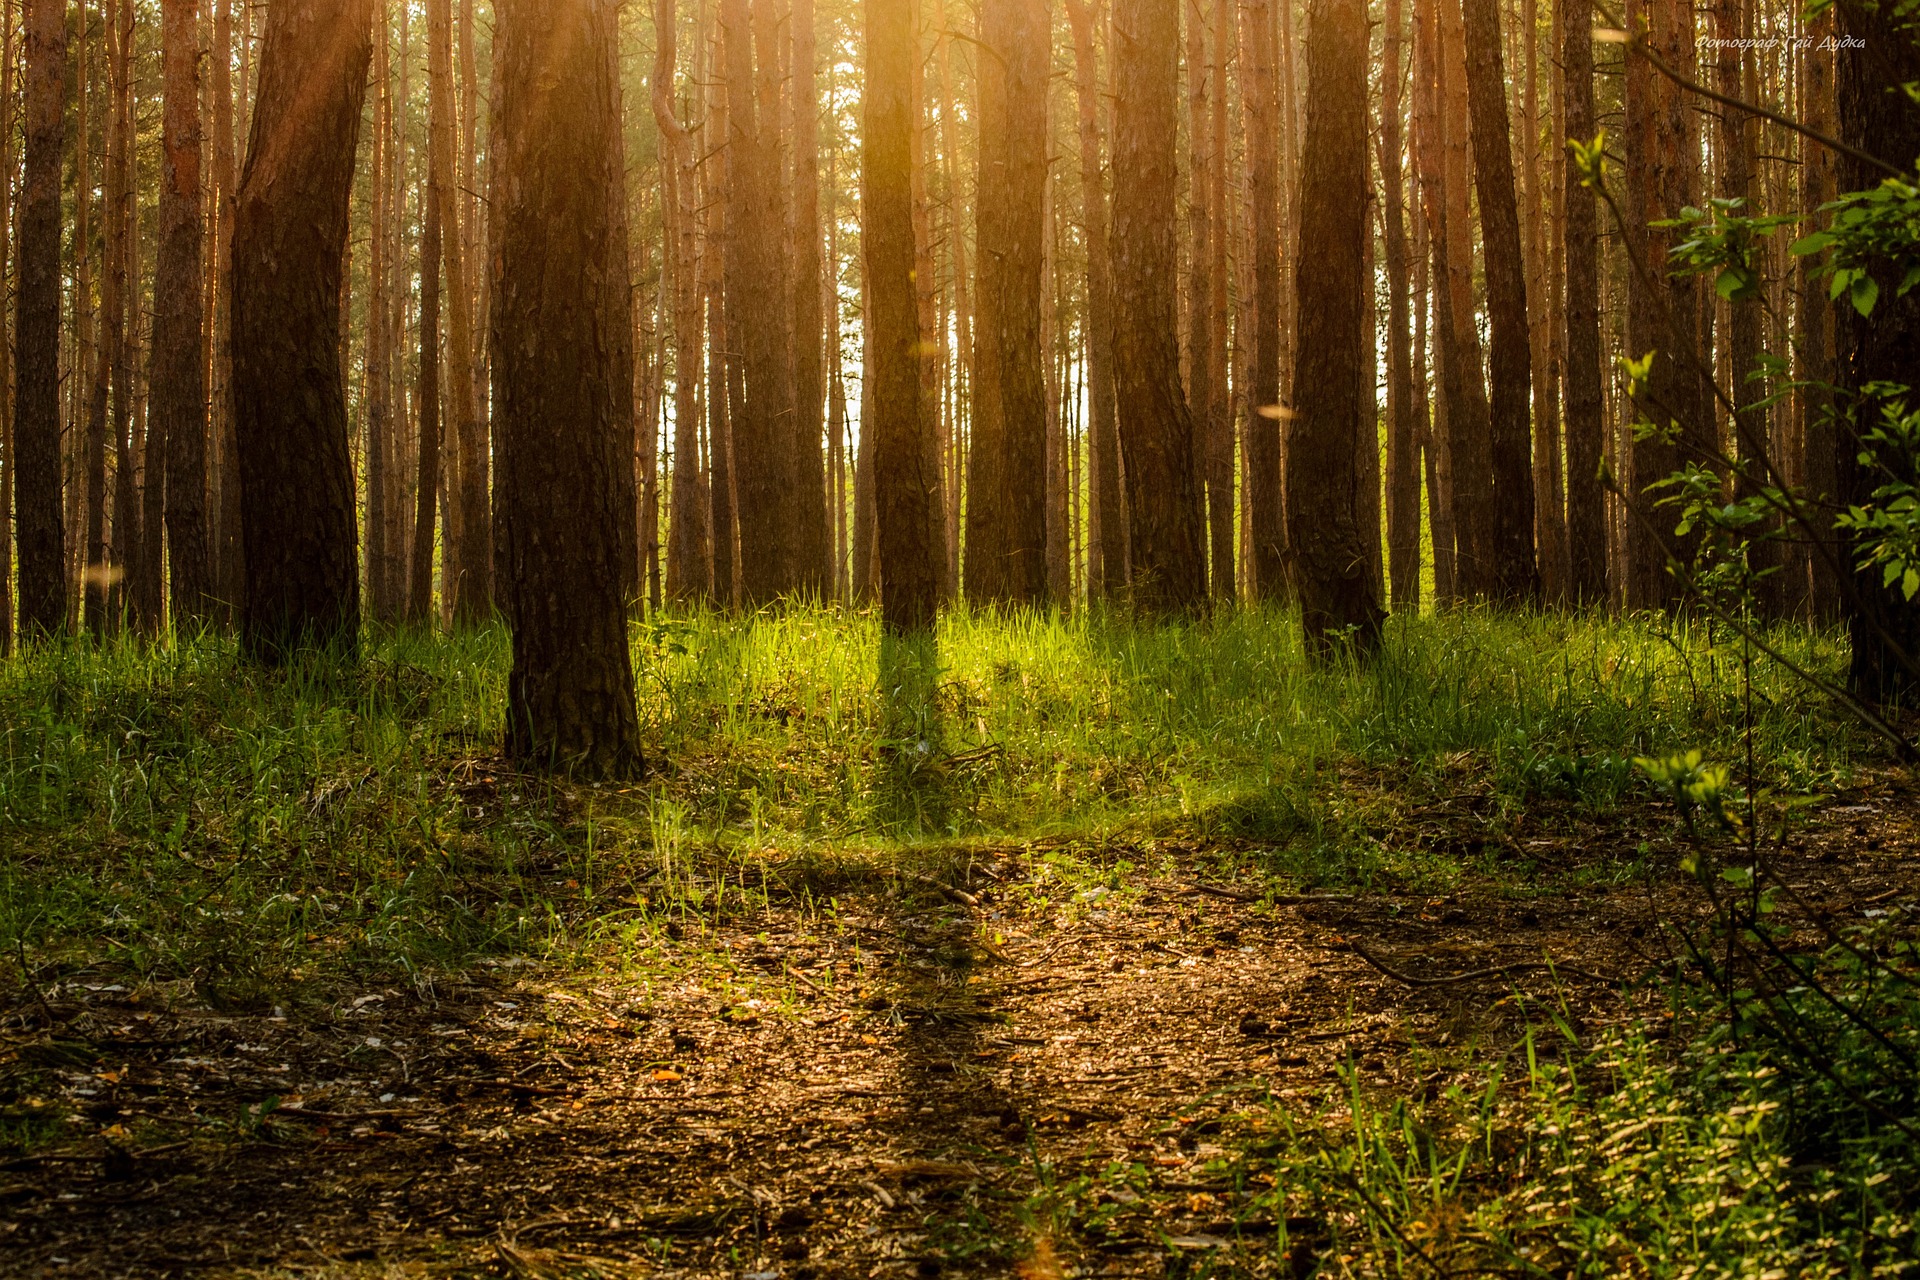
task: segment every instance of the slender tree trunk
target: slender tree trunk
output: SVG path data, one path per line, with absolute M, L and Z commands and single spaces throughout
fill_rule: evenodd
M 395 161 L 388 6 L 385 0 L 375 0 L 373 90 L 376 98 L 372 114 L 375 132 L 372 149 L 370 248 L 365 367 L 366 389 L 366 512 L 364 581 L 371 615 L 378 624 L 390 625 L 399 620 L 392 565 L 390 501 L 394 468 L 392 294 L 393 169 Z
M 1506 603 L 1537 600 L 1540 588 L 1534 542 L 1535 502 L 1531 431 L 1531 340 L 1524 270 L 1524 254 L 1515 189 L 1498 0 L 1463 0 L 1465 59 L 1476 192 L 1484 248 L 1483 259 L 1490 338 L 1491 399 L 1490 403 L 1491 559 L 1488 591 Z
M 614 54 L 617 0 L 499 0 L 497 12 L 500 84 L 492 189 L 496 232 L 491 324 L 501 463 L 501 598 L 514 642 L 505 731 L 507 755 L 523 765 L 596 777 L 631 776 L 643 766 L 620 561 L 631 556 L 633 519 L 630 444 L 632 423 L 619 417 L 620 385 L 632 372 L 619 353 L 631 343 L 632 306 L 615 196 L 621 188 L 620 101 Z
M 1565 406 L 1567 469 L 1567 528 L 1571 597 L 1578 604 L 1595 605 L 1608 600 L 1606 498 L 1600 472 L 1605 437 L 1598 282 L 1598 196 L 1585 184 L 1568 143 L 1591 144 L 1597 134 L 1592 63 L 1591 0 L 1562 0 L 1564 37 L 1561 68 L 1565 114 L 1563 137 L 1565 205 L 1563 245 L 1566 285 L 1565 322 Z
M 1286 536 L 1281 467 L 1281 247 L 1278 139 L 1282 111 L 1289 109 L 1279 100 L 1274 65 L 1273 5 L 1290 0 L 1246 0 L 1246 34 L 1243 40 L 1246 146 L 1251 215 L 1251 251 L 1253 262 L 1252 356 L 1246 417 L 1242 426 L 1248 442 L 1246 488 L 1252 526 L 1252 545 L 1248 552 L 1253 589 L 1261 599 L 1279 600 L 1287 597 Z
M 1409 322 L 1408 265 L 1401 159 L 1402 82 L 1404 17 L 1401 0 L 1386 0 L 1383 52 L 1379 164 L 1383 188 L 1382 215 L 1388 291 L 1387 530 L 1392 606 L 1398 612 L 1417 614 L 1420 606 L 1421 569 L 1419 448 L 1414 414 Z
M 830 532 L 822 451 L 825 380 L 823 357 L 822 231 L 819 210 L 818 100 L 814 0 L 794 0 L 792 14 L 790 115 L 792 123 L 792 314 L 795 405 L 794 424 L 797 586 L 802 592 L 823 597 L 831 591 Z
M 1047 401 L 1042 334 L 1043 212 L 1047 175 L 1046 88 L 1050 54 L 1049 7 L 1031 0 L 984 0 L 981 11 L 979 190 L 977 203 L 978 287 L 971 472 L 966 525 L 966 582 L 968 594 L 978 600 L 1033 604 L 1046 596 L 1046 459 Z
M 940 287 L 932 220 L 932 202 L 928 187 L 926 107 L 922 61 L 916 60 L 913 81 L 912 196 L 916 254 L 916 298 L 919 327 L 924 339 L 921 348 L 920 384 L 923 401 L 922 414 L 937 461 L 932 473 L 936 490 L 936 509 L 946 515 L 940 527 L 944 539 L 958 529 L 958 521 L 952 513 L 960 500 L 960 475 L 953 476 L 951 485 L 944 473 L 950 454 L 953 424 L 942 411 L 941 394 L 942 370 L 947 362 L 947 330 L 940 322 Z M 952 571 L 960 562 L 959 547 L 945 544 L 940 562 L 942 599 L 950 599 L 959 593 L 960 583 Z M 916 11 L 916 30 L 926 21 L 924 11 Z
M 1364 454 L 1378 454 L 1370 386 L 1362 396 L 1364 353 L 1372 338 L 1365 321 L 1370 283 L 1366 278 L 1368 113 L 1367 92 L 1368 30 L 1364 0 L 1312 0 L 1307 47 L 1309 102 L 1302 161 L 1300 243 L 1314 246 L 1313 263 L 1296 262 L 1295 285 L 1299 325 L 1294 384 L 1302 393 L 1289 424 L 1286 463 L 1288 535 L 1309 650 L 1320 654 L 1346 645 L 1364 654 L 1378 645 L 1383 612 L 1368 564 Z
M 183 630 L 210 619 L 213 593 L 208 556 L 205 453 L 208 393 L 204 334 L 200 88 L 198 66 L 198 0 L 165 0 L 162 13 L 165 90 L 159 251 L 155 270 L 148 485 L 153 487 L 153 437 L 166 441 L 164 516 L 169 553 L 174 621 Z
M 863 228 L 869 283 L 868 311 L 869 375 L 874 385 L 872 427 L 876 523 L 883 625 L 894 634 L 926 633 L 933 625 L 940 578 L 935 475 L 930 473 L 932 425 L 924 420 L 920 385 L 919 318 L 914 279 L 916 268 L 912 181 L 915 103 L 913 82 L 919 51 L 909 0 L 866 0 L 866 74 L 863 132 Z
M 232 0 L 218 0 L 213 59 L 214 167 L 219 221 L 217 230 L 214 341 L 212 362 L 214 423 L 220 459 L 217 511 L 216 581 L 222 619 L 229 624 L 237 621 L 244 590 L 244 562 L 237 436 L 232 396 L 231 324 L 232 310 L 232 241 L 237 195 L 237 152 L 231 56 L 233 45 Z
M 96 637 L 105 635 L 114 571 L 110 562 L 107 439 L 110 398 L 110 367 L 103 349 L 95 346 L 94 274 L 96 267 L 93 221 L 92 111 L 98 89 L 91 26 L 84 3 L 79 12 L 80 52 L 76 74 L 78 92 L 75 158 L 76 220 L 75 274 L 76 278 L 75 339 L 72 364 L 74 389 L 72 420 L 77 423 L 84 410 L 85 436 L 82 452 L 86 537 L 83 555 L 83 622 L 88 633 Z M 102 32 L 111 25 L 109 12 L 104 2 L 100 6 Z M 102 200 L 102 231 L 106 231 L 109 203 Z M 111 234 L 101 234 L 102 257 L 112 242 Z M 105 327 L 104 287 L 99 319 Z M 102 135 L 112 131 L 107 121 L 103 121 Z
M 1538 66 L 1539 28 L 1538 0 L 1523 0 L 1519 33 L 1522 47 L 1521 145 L 1515 149 L 1521 179 L 1526 250 L 1529 335 L 1532 364 L 1533 485 L 1535 497 L 1535 540 L 1543 598 L 1552 603 L 1564 603 L 1569 596 L 1562 452 L 1558 394 L 1559 362 L 1556 340 L 1559 276 L 1550 265 L 1550 238 L 1544 188 L 1551 185 L 1547 156 L 1542 156 Z
M 949 237 L 954 297 L 956 349 L 961 366 L 956 372 L 955 412 L 946 421 L 946 481 L 942 509 L 946 556 L 945 581 L 960 582 L 961 517 L 964 489 L 962 478 L 971 462 L 967 451 L 974 380 L 975 322 L 966 234 L 965 192 L 959 180 L 957 104 L 952 67 L 952 37 L 945 0 L 936 0 L 934 17 L 939 29 L 936 46 L 941 86 L 940 100 L 943 174 L 947 190 Z
M 13 511 L 16 458 L 13 432 L 17 390 L 17 371 L 13 362 L 14 322 L 6 307 L 0 309 L 0 411 L 0 657 L 10 657 L 15 652 L 14 531 Z M 16 73 L 20 48 L 20 29 L 16 21 L 17 5 L 11 0 L 0 3 L 0 103 L 0 175 L 5 175 L 0 194 L 12 183 L 18 161 L 15 146 L 17 119 Z M 0 285 L 11 286 L 14 265 L 13 208 L 0 206 Z
M 1234 497 L 1230 481 L 1222 488 L 1215 467 L 1214 416 L 1216 359 L 1213 350 L 1213 242 L 1220 215 L 1213 202 L 1212 168 L 1223 162 L 1212 135 L 1209 78 L 1208 38 L 1210 30 L 1202 0 L 1187 0 L 1186 62 L 1189 154 L 1188 235 L 1189 250 L 1185 315 L 1188 357 L 1187 393 L 1196 485 L 1206 510 L 1212 591 L 1216 599 L 1231 600 L 1234 593 L 1232 542 Z M 1213 0 L 1218 8 L 1225 0 Z
M 68 624 L 68 586 L 62 505 L 60 383 L 61 171 L 66 139 L 65 82 L 67 67 L 66 6 L 64 0 L 26 0 L 24 123 L 24 172 L 19 205 L 20 263 L 15 359 L 19 387 L 14 406 L 15 519 L 19 553 L 19 624 L 23 639 L 44 639 L 66 631 Z
M 1663 543 L 1673 544 L 1670 513 L 1655 508 L 1648 487 L 1672 474 L 1686 460 L 1704 461 L 1712 452 L 1712 422 L 1697 366 L 1702 348 L 1699 340 L 1700 292 L 1694 279 L 1667 274 L 1667 253 L 1677 241 L 1674 229 L 1650 226 L 1697 202 L 1698 145 L 1681 92 L 1640 57 L 1627 57 L 1625 78 L 1627 166 L 1626 235 L 1634 242 L 1641 268 L 1628 276 L 1628 350 L 1655 354 L 1645 393 L 1636 400 L 1635 413 L 1665 428 L 1677 424 L 1681 445 L 1656 436 L 1633 442 L 1630 490 L 1638 513 L 1629 516 L 1626 527 L 1629 574 L 1626 597 L 1629 608 L 1669 606 L 1678 600 L 1678 583 L 1667 571 Z M 1650 43 L 1669 66 L 1690 74 L 1693 62 L 1691 8 L 1677 0 L 1631 0 L 1626 16 L 1630 29 L 1647 30 Z M 1676 544 L 1683 558 L 1691 557 L 1687 539 Z
M 1214 0 L 1212 11 L 1212 86 L 1210 130 L 1209 201 L 1212 219 L 1208 258 L 1208 288 L 1209 306 L 1207 340 L 1209 394 L 1204 421 L 1207 440 L 1206 462 L 1214 596 L 1228 603 L 1236 597 L 1239 577 L 1235 542 L 1237 527 L 1235 458 L 1236 436 L 1229 371 L 1229 245 L 1232 235 L 1227 176 L 1232 138 L 1229 125 L 1227 69 L 1233 62 L 1231 42 L 1234 21 L 1229 0 Z
M 1092 481 L 1090 489 L 1093 552 L 1089 557 L 1090 596 L 1118 597 L 1127 583 L 1127 523 L 1125 518 L 1113 367 L 1113 300 L 1106 186 L 1102 160 L 1095 22 L 1098 10 L 1093 0 L 1066 0 L 1073 35 L 1081 178 L 1088 267 L 1087 357 L 1090 383 L 1088 426 Z
M 102 291 L 103 315 L 100 376 L 95 393 L 110 395 L 109 427 L 115 450 L 110 561 L 119 571 L 108 608 L 120 627 L 143 627 L 149 587 L 142 526 L 136 439 L 133 435 L 132 349 L 135 338 L 129 331 L 129 319 L 137 314 L 137 275 L 133 262 L 135 221 L 132 215 L 131 115 L 130 98 L 132 19 L 131 0 L 110 0 L 105 9 L 108 83 L 108 111 L 104 214 L 106 247 Z
M 1740 497 L 1756 497 L 1773 482 L 1767 468 L 1770 461 L 1765 383 L 1752 381 L 1761 352 L 1761 296 L 1730 299 L 1724 344 L 1728 362 L 1726 387 L 1736 410 L 1732 418 L 1732 453 L 1740 461 L 1737 488 Z M 1747 213 L 1753 212 L 1757 119 L 1747 112 L 1721 106 L 1716 150 L 1720 198 L 1744 201 Z M 1746 100 L 1743 42 L 1747 35 L 1746 7 L 1741 0 L 1713 0 L 1713 18 L 1716 37 L 1715 80 L 1719 93 L 1736 100 Z M 1754 588 L 1762 614 L 1777 616 L 1782 612 L 1785 585 L 1779 573 L 1782 563 L 1777 542 L 1756 538 L 1748 548 L 1749 569 L 1761 575 Z
M 450 475 L 457 476 L 457 529 L 450 530 L 449 541 L 458 540 L 458 577 L 452 582 L 456 620 L 472 626 L 491 616 L 491 519 L 489 509 L 487 443 L 474 401 L 474 355 L 473 298 L 467 274 L 466 240 L 460 216 L 465 201 L 456 183 L 457 149 L 453 72 L 454 40 L 450 0 L 428 0 L 431 181 L 437 190 L 448 327 L 446 348 L 447 378 L 441 394 L 455 447 Z
M 339 357 L 343 319 L 338 310 L 357 137 L 371 55 L 371 0 L 278 0 L 268 15 L 248 158 L 238 194 L 234 250 L 234 384 L 246 544 L 246 592 L 241 631 L 242 648 L 253 660 L 279 664 L 307 644 L 351 654 L 358 646 L 359 606 L 354 487 Z
M 666 234 L 670 249 L 675 360 L 674 451 L 667 564 L 667 595 L 676 600 L 700 599 L 710 594 L 711 559 L 699 464 L 698 388 L 701 364 L 702 332 L 694 203 L 695 171 L 692 136 L 675 115 L 673 85 L 676 72 L 676 18 L 673 0 L 655 0 L 656 52 L 651 88 L 651 107 L 663 140 L 662 159 L 665 172 Z
M 1804 488 L 1815 510 L 1825 510 L 1839 492 L 1837 471 L 1839 438 L 1834 426 L 1831 387 L 1838 379 L 1836 310 L 1828 297 L 1827 282 L 1818 276 L 1819 257 L 1810 255 L 1799 259 L 1797 319 L 1799 331 L 1797 380 L 1802 384 L 1794 397 L 1804 462 Z M 1829 8 L 1807 25 L 1808 44 L 1802 51 L 1801 89 L 1803 119 L 1807 127 L 1831 137 L 1836 133 L 1835 51 L 1822 45 L 1834 34 L 1834 12 Z M 1837 157 L 1824 145 L 1801 139 L 1801 209 L 1809 219 L 1837 196 Z M 1842 561 L 1844 550 L 1831 542 L 1826 555 L 1810 547 L 1808 597 L 1813 619 L 1830 622 L 1841 611 L 1841 582 L 1829 564 Z M 1830 538 L 1831 530 L 1822 527 L 1818 536 Z
M 429 178 L 423 182 L 423 215 L 421 221 L 417 381 L 415 410 L 418 424 L 418 481 L 411 561 L 409 618 L 418 625 L 427 625 L 433 617 L 435 522 L 441 505 L 442 435 L 440 344 L 442 225 L 439 190 Z M 446 588 L 443 566 L 443 593 Z
M 1436 604 L 1455 605 L 1463 595 L 1453 464 L 1455 404 L 1462 394 L 1457 362 L 1448 260 L 1449 187 L 1445 130 L 1441 115 L 1443 87 L 1437 5 L 1430 0 L 1415 0 L 1415 130 L 1423 217 L 1416 220 L 1416 242 L 1431 318 L 1428 330 L 1434 388 L 1431 418 L 1423 421 L 1430 528 L 1434 555 Z

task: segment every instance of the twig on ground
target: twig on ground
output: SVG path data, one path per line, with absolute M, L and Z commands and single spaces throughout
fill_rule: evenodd
M 1351 943 L 1350 950 L 1369 965 L 1389 977 L 1412 987 L 1434 987 L 1543 970 L 1559 974 L 1566 974 L 1589 981 L 1610 984 L 1616 980 L 1550 960 L 1515 963 L 1435 977 L 1421 977 L 1400 972 L 1375 957 L 1357 943 Z

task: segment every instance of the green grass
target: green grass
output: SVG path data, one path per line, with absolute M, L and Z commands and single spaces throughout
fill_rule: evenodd
M 1635 785 L 1632 756 L 1692 746 L 1731 758 L 1742 728 L 1739 655 L 1684 623 L 1470 613 L 1392 623 L 1384 655 L 1369 669 L 1308 667 L 1292 616 L 1263 610 L 1153 628 L 1102 617 L 954 612 L 931 650 L 886 648 L 870 615 L 796 609 L 742 620 L 704 613 L 663 617 L 634 629 L 641 713 L 655 772 L 623 786 L 563 786 L 509 773 L 497 758 L 508 644 L 504 633 L 379 638 L 359 670 L 252 671 L 223 640 L 160 647 L 75 645 L 21 656 L 0 667 L 0 943 L 34 965 L 52 953 L 157 979 L 191 979 L 209 999 L 259 1003 L 305 978 L 345 969 L 403 973 L 459 965 L 475 954 L 574 947 L 609 915 L 691 885 L 704 901 L 797 869 L 865 868 L 1000 841 L 1123 851 L 1161 841 L 1220 852 L 1226 868 L 1306 884 L 1443 881 L 1460 867 L 1396 840 L 1395 807 L 1468 771 L 1487 792 L 1480 812 L 1493 827 L 1542 803 L 1601 813 Z M 1805 790 L 1828 786 L 1869 746 L 1816 696 L 1763 660 L 1754 667 L 1756 738 L 1774 784 Z M 1776 638 L 1799 661 L 1833 672 L 1843 657 L 1836 636 L 1794 629 Z

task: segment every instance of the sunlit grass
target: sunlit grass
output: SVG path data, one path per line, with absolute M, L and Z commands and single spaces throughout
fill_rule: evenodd
M 0 938 L 10 951 L 66 952 L 147 975 L 191 979 L 212 997 L 254 1001 L 298 979 L 344 968 L 433 969 L 488 951 L 546 949 L 668 903 L 714 911 L 766 891 L 767 876 L 843 874 L 993 842 L 1143 849 L 1160 840 L 1223 851 L 1224 865 L 1319 884 L 1444 878 L 1458 869 L 1399 845 L 1390 818 L 1400 795 L 1471 774 L 1491 824 L 1541 801 L 1602 810 L 1635 785 L 1631 756 L 1694 746 L 1731 758 L 1743 729 L 1740 654 L 1697 626 L 1599 617 L 1459 615 L 1392 623 L 1384 656 L 1370 669 L 1310 669 L 1289 614 L 1254 610 L 1187 624 L 1136 626 L 1118 618 L 955 611 L 941 625 L 934 652 L 887 653 L 872 616 L 828 609 L 771 612 L 745 621 L 707 613 L 667 615 L 633 628 L 640 706 L 654 772 L 620 787 L 559 787 L 513 774 L 497 759 L 509 642 L 503 632 L 378 637 L 363 668 L 254 672 L 220 639 L 166 647 L 72 645 L 0 665 Z M 1770 783 L 1805 790 L 1827 787 L 1866 746 L 1817 696 L 1763 659 L 1754 665 L 1755 740 Z M 1778 638 L 1797 660 L 1831 672 L 1842 659 L 1836 636 L 1794 629 Z

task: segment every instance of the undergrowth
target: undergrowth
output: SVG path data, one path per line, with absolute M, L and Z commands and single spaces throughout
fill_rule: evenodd
M 30 968 L 62 957 L 195 984 L 208 999 L 258 1003 L 302 979 L 346 969 L 402 974 L 458 965 L 480 952 L 560 951 L 588 944 L 611 913 L 722 910 L 757 893 L 808 891 L 991 842 L 1044 843 L 1064 856 L 1169 842 L 1220 852 L 1223 870 L 1302 884 L 1414 882 L 1458 873 L 1445 857 L 1399 847 L 1392 834 L 1395 806 L 1471 771 L 1486 824 L 1543 804 L 1603 813 L 1635 786 L 1630 759 L 1677 742 L 1724 747 L 1737 735 L 1740 685 L 1713 635 L 1683 622 L 1469 612 L 1393 623 L 1383 657 L 1368 670 L 1309 668 L 1287 613 L 1243 610 L 1208 622 L 1147 627 L 1098 616 L 950 613 L 931 653 L 884 651 L 870 615 L 797 609 L 742 621 L 708 613 L 666 615 L 634 629 L 640 705 L 654 773 L 623 786 L 577 787 L 511 774 L 497 757 L 508 646 L 503 632 L 379 637 L 359 669 L 252 670 L 223 639 L 157 646 L 68 644 L 0 664 L 0 942 Z M 1755 671 L 1762 753 L 1783 789 L 1820 789 L 1850 767 L 1860 739 L 1787 675 L 1763 664 Z M 1797 661 L 1833 670 L 1842 653 L 1834 636 L 1794 629 L 1779 639 Z

